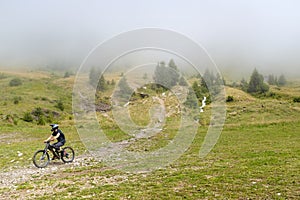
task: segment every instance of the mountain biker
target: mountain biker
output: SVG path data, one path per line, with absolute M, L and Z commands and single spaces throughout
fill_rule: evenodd
M 59 152 L 61 145 L 62 147 L 65 143 L 66 142 L 65 137 L 63 133 L 59 128 L 59 125 L 57 124 L 52 124 L 49 126 L 53 127 L 51 129 L 52 133 L 47 140 L 44 141 L 45 143 L 51 141 L 55 141 L 53 140 L 57 139 L 57 142 L 51 145 Z M 55 155 L 53 158 L 53 160 L 57 158 Z

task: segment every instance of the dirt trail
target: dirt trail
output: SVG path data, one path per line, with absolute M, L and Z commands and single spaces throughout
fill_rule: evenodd
M 61 161 L 52 161 L 46 168 L 38 169 L 32 163 L 31 165 L 16 169 L 11 169 L 5 172 L 0 173 L 0 191 L 7 191 L 5 197 L 3 193 L 4 192 L 0 192 L 0 199 L 9 199 L 16 194 L 22 199 L 24 196 L 20 195 L 20 191 L 17 190 L 18 185 L 24 183 L 44 179 L 42 178 L 51 174 L 51 177 L 58 177 L 61 179 L 64 173 L 63 171 L 70 170 L 70 171 L 82 168 L 83 167 L 93 166 L 101 162 L 91 155 L 87 153 L 86 155 L 82 155 L 75 158 L 74 162 L 65 164 Z M 126 147 L 140 139 L 145 138 L 149 138 L 160 132 L 162 129 L 164 124 L 166 113 L 164 102 L 161 98 L 157 97 L 152 97 L 154 101 L 158 103 L 151 109 L 152 115 L 151 122 L 147 128 L 139 130 L 136 134 L 135 133 L 133 138 L 119 142 L 113 143 L 97 152 L 104 157 L 114 153 L 120 151 Z M 24 194 L 26 196 L 33 194 L 34 196 L 42 191 L 47 191 L 47 188 L 52 186 L 46 186 L 45 188 L 35 189 Z M 104 169 L 97 169 L 98 171 Z M 71 173 L 65 173 L 68 175 Z M 61 172 L 63 173 L 56 173 Z
M 49 175 L 53 176 L 59 176 L 62 174 L 56 172 L 60 172 L 66 170 L 80 169 L 82 167 L 92 166 L 101 161 L 95 160 L 93 156 L 89 154 L 85 154 L 87 155 L 82 155 L 75 158 L 74 162 L 65 164 L 61 161 L 51 161 L 49 165 L 45 168 L 39 169 L 32 164 L 28 166 L 16 169 L 11 169 L 5 172 L 0 173 L 0 189 L 8 188 L 10 194 L 18 193 L 17 187 L 21 184 L 39 179 Z M 162 130 L 164 119 L 165 112 L 164 108 L 164 104 L 163 100 L 157 97 L 154 97 L 154 100 L 160 103 L 154 107 L 152 111 L 153 113 L 152 117 L 152 121 L 150 125 L 144 129 L 140 130 L 133 138 L 119 142 L 114 143 L 100 150 L 103 157 L 114 153 L 121 150 L 136 141 L 142 138 L 147 138 L 151 137 Z M 5 198 L 0 195 L 1 199 Z M 35 193 L 38 191 L 33 191 L 31 192 Z M 8 198 L 9 196 L 4 197 Z
M 59 160 L 51 161 L 49 165 L 45 168 L 40 168 L 42 169 L 36 168 L 32 163 L 31 165 L 16 169 L 9 169 L 8 171 L 0 173 L 0 189 L 3 188 L 8 188 L 12 189 L 16 188 L 16 185 L 22 183 L 33 180 L 37 177 L 42 176 L 63 170 L 64 169 L 72 169 L 80 167 L 88 166 L 93 164 L 95 163 L 92 163 L 93 158 L 92 156 L 87 154 L 88 155 L 82 155 L 76 158 L 75 159 L 72 163 L 63 163 L 63 162 Z
M 128 180 L 128 175 L 121 175 L 115 174 L 109 177 L 106 175 L 90 176 L 90 173 L 99 172 L 111 169 L 100 165 L 97 167 L 98 162 L 91 155 L 87 154 L 78 157 L 71 163 L 66 164 L 61 161 L 52 161 L 46 168 L 40 169 L 36 168 L 33 164 L 29 166 L 17 169 L 12 169 L 6 172 L 0 173 L 0 199 L 35 199 L 44 195 L 51 195 L 59 192 L 63 192 L 67 190 L 67 186 L 62 187 L 62 185 L 68 185 L 72 186 L 77 183 L 80 183 L 82 189 L 92 188 L 96 185 L 114 185 L 122 182 Z M 65 195 L 72 198 L 72 193 L 66 191 Z

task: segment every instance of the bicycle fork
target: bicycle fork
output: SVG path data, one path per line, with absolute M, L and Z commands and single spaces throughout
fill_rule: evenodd
M 41 160 L 44 160 L 45 156 L 46 156 L 47 150 L 44 150 L 44 152 L 41 158 Z

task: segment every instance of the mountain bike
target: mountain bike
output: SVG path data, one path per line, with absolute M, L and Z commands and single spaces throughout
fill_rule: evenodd
M 59 151 L 52 146 L 49 141 L 47 141 L 44 150 L 39 150 L 34 153 L 33 160 L 34 165 L 39 168 L 43 168 L 47 166 L 50 162 L 51 160 L 49 155 L 49 151 L 52 152 L 53 156 L 54 157 L 55 157 L 62 160 L 65 163 L 69 163 L 73 161 L 75 157 L 75 153 L 73 149 L 71 147 L 67 147 L 61 148 L 63 149 Z

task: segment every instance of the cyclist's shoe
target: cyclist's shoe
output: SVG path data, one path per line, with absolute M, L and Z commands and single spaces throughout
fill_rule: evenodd
M 67 158 L 69 157 L 69 155 L 66 151 L 62 151 L 61 153 L 62 155 L 63 156 Z

